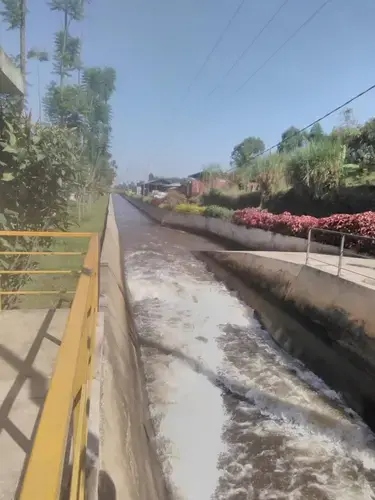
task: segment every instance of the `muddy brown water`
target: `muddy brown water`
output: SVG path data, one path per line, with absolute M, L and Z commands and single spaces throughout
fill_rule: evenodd
M 244 303 L 209 271 L 204 263 L 195 257 L 195 251 L 222 249 L 219 245 L 201 237 L 161 226 L 153 222 L 119 196 L 114 196 L 116 218 L 124 245 L 126 275 L 132 299 L 134 317 L 141 340 L 147 388 L 156 436 L 156 446 L 173 500 L 347 499 L 375 499 L 375 436 L 357 415 L 347 407 L 341 397 L 301 363 L 281 350 L 258 320 L 256 311 Z

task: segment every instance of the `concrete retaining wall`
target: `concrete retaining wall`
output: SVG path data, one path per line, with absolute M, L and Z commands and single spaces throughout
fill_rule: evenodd
M 100 274 L 100 307 L 104 317 L 103 348 L 101 372 L 101 397 L 99 469 L 99 480 L 98 495 L 100 500 L 163 500 L 168 498 L 163 477 L 152 442 L 153 430 L 149 413 L 138 340 L 128 305 L 128 292 L 124 280 L 123 251 L 111 200 L 110 201 L 102 252 Z
M 278 343 L 288 351 L 294 354 L 293 349 L 305 345 L 304 361 L 311 361 L 312 369 L 326 380 L 335 381 L 334 385 L 343 392 L 347 391 L 346 398 L 354 408 L 375 424 L 375 395 L 373 389 L 375 381 L 375 316 L 373 312 L 375 301 L 375 290 L 365 287 L 311 267 L 255 254 L 251 252 L 211 252 L 204 252 L 223 267 L 240 277 L 241 281 L 281 301 L 284 308 L 300 313 L 301 318 L 306 318 L 320 326 L 319 331 L 315 332 L 316 340 L 310 345 L 309 352 L 306 352 L 306 339 L 291 338 L 274 332 L 273 336 Z
M 242 246 L 251 250 L 268 251 L 306 252 L 307 243 L 305 239 L 290 236 L 286 236 L 268 231 L 254 228 L 249 229 L 244 226 L 239 226 L 230 222 L 215 218 L 210 218 L 198 215 L 188 214 L 182 214 L 159 208 L 135 198 L 125 198 L 132 204 L 144 212 L 150 217 L 161 224 L 186 229 L 197 232 L 204 233 L 218 237 L 237 243 Z M 312 242 L 311 247 L 311 252 L 327 254 L 337 255 L 339 251 L 338 247 Z M 356 255 L 355 253 L 346 250 L 344 255 Z

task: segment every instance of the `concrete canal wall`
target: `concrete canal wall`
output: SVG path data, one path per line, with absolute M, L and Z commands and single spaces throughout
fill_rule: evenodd
M 161 224 L 214 235 L 233 241 L 254 251 L 217 251 L 204 253 L 220 265 L 239 277 L 241 281 L 260 292 L 271 300 L 276 300 L 281 307 L 304 318 L 317 327 L 309 340 L 292 338 L 282 330 L 275 329 L 272 333 L 273 337 L 285 350 L 307 362 L 315 372 L 344 393 L 349 403 L 369 421 L 375 426 L 375 395 L 373 389 L 375 381 L 375 316 L 372 311 L 375 303 L 375 290 L 318 269 L 302 264 L 290 262 L 282 258 L 282 252 L 306 252 L 306 240 L 274 234 L 266 231 L 237 226 L 228 222 L 196 215 L 179 214 L 163 210 L 135 199 L 129 201 Z M 325 245 L 313 243 L 311 251 L 324 254 L 337 254 L 337 248 Z M 280 251 L 280 258 L 256 254 L 255 250 L 265 254 L 269 251 Z
M 100 309 L 104 319 L 102 353 L 99 366 L 101 383 L 100 392 L 100 435 L 98 469 L 98 496 L 100 500 L 126 499 L 131 500 L 164 500 L 168 497 L 158 460 L 152 443 L 153 433 L 149 411 L 137 334 L 132 320 L 124 274 L 123 251 L 111 200 L 110 202 L 100 264 Z
M 306 252 L 307 242 L 305 239 L 291 236 L 287 236 L 255 228 L 248 229 L 244 226 L 240 226 L 227 221 L 216 218 L 205 217 L 200 215 L 176 213 L 165 209 L 161 209 L 143 201 L 135 198 L 125 198 L 132 204 L 145 213 L 154 220 L 166 226 L 186 229 L 195 232 L 220 237 L 224 239 L 238 244 L 251 250 L 268 251 L 301 252 Z M 337 255 L 339 251 L 337 247 L 319 243 L 311 242 L 311 252 Z M 356 255 L 355 253 L 346 250 L 344 255 Z

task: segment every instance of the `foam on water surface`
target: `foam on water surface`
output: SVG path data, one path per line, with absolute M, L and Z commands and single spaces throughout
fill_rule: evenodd
M 372 487 L 375 465 L 373 435 L 356 415 L 348 416 L 340 397 L 300 363 L 279 350 L 254 318 L 252 310 L 242 303 L 210 274 L 201 263 L 188 254 L 183 258 L 143 249 L 126 256 L 127 277 L 135 308 L 135 318 L 143 344 L 142 350 L 152 414 L 156 425 L 158 449 L 166 476 L 176 499 L 191 500 L 258 499 L 370 499 L 375 498 Z

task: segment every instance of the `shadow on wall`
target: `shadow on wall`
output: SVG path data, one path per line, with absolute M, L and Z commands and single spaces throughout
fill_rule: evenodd
M 100 470 L 99 474 L 98 495 L 98 500 L 117 500 L 116 488 L 110 476 L 104 470 Z

